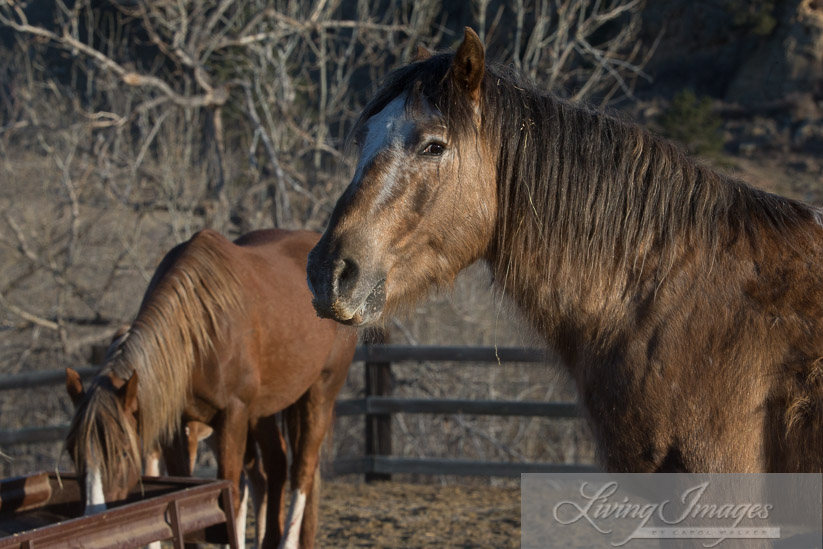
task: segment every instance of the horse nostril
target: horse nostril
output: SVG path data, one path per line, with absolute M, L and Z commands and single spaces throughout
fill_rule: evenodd
M 333 274 L 334 285 L 339 293 L 347 293 L 356 282 L 359 274 L 359 269 L 356 262 L 350 259 L 339 259 L 335 264 Z

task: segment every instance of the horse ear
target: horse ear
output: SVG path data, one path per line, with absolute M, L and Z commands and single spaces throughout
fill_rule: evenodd
M 417 47 L 415 54 L 411 62 L 417 62 L 424 61 L 432 56 L 432 53 L 425 47 L 421 43 Z
M 484 75 L 485 65 L 485 49 L 478 35 L 471 28 L 465 27 L 464 38 L 455 55 L 451 68 L 452 77 L 456 83 L 460 87 L 469 95 L 473 102 L 477 103 L 480 95 L 480 86 Z
M 138 393 L 138 375 L 136 371 L 134 371 L 128 381 L 118 390 L 118 394 L 121 398 L 124 409 L 126 413 L 136 413 L 138 409 L 138 401 L 137 397 Z
M 68 367 L 65 369 L 66 373 L 66 389 L 75 407 L 78 406 L 85 396 L 85 392 L 82 383 L 81 378 L 78 372 L 71 368 Z

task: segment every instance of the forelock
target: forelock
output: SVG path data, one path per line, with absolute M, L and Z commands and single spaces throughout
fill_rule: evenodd
M 454 53 L 440 53 L 422 61 L 410 63 L 394 70 L 386 76 L 381 87 L 364 108 L 354 125 L 349 135 L 349 142 L 362 130 L 369 119 L 380 112 L 395 99 L 405 93 L 406 97 L 405 104 L 408 114 L 413 115 L 427 106 L 442 116 L 450 134 L 465 134 L 474 127 L 474 109 L 464 92 L 458 88 L 448 76 Z
M 70 453 L 75 465 L 76 471 L 81 475 L 85 474 L 89 466 L 99 469 L 106 485 L 114 483 L 119 476 L 124 478 L 126 469 L 130 467 L 140 467 L 140 443 L 134 430 L 124 416 L 116 394 L 111 388 L 99 385 L 107 380 L 100 379 L 96 381 L 88 390 L 84 399 L 77 408 L 66 439 L 66 448 Z

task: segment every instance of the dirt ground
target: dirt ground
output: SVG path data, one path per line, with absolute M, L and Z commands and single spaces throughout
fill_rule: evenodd
M 320 506 L 320 521 L 316 544 L 318 548 L 371 547 L 379 548 L 466 547 L 500 548 L 520 546 L 520 487 L 495 487 L 458 485 L 412 484 L 399 482 L 353 483 L 338 481 L 324 481 Z M 253 528 L 248 528 L 247 535 L 253 536 Z M 252 539 L 248 537 L 248 547 L 253 547 Z

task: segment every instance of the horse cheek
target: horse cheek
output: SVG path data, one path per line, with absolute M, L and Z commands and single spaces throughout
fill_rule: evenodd
M 460 240 L 462 249 L 471 254 L 469 262 L 473 262 L 485 254 L 490 244 L 497 217 L 497 206 L 496 187 L 493 175 L 493 169 L 484 165 L 482 157 L 478 155 L 468 161 L 459 177 L 463 183 L 458 186 L 450 207 L 454 211 L 462 213 Z

